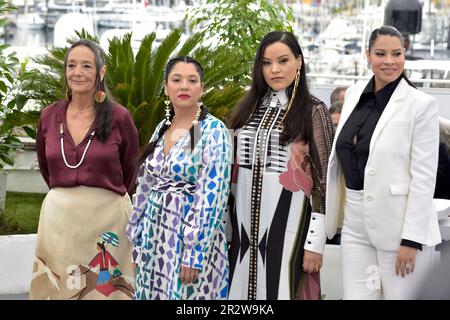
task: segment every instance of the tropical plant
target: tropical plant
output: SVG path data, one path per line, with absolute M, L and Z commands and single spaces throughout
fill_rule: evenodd
M 188 13 L 187 17 L 190 22 L 190 30 L 199 29 L 206 39 L 217 39 L 219 44 L 226 45 L 234 51 L 239 59 L 234 63 L 239 63 L 246 71 L 249 74 L 257 47 L 260 41 L 266 33 L 276 30 L 283 30 L 292 31 L 292 27 L 294 20 L 291 9 L 282 4 L 279 0 L 206 0 L 205 6 L 194 9 Z
M 131 47 L 131 34 L 127 35 L 120 39 L 115 38 L 110 43 L 107 65 L 109 72 L 108 85 L 114 96 L 120 103 L 126 106 L 132 113 L 134 121 L 139 131 L 141 146 L 147 143 L 158 122 L 162 119 L 164 107 L 163 79 L 165 66 L 169 58 L 174 55 L 190 55 L 199 61 L 204 68 L 205 93 L 202 99 L 204 103 L 214 115 L 220 118 L 224 116 L 229 109 L 234 106 L 243 93 L 244 87 L 242 83 L 233 79 L 242 75 L 242 70 L 234 63 L 235 57 L 228 48 L 222 46 L 212 50 L 205 48 L 196 48 L 202 39 L 202 34 L 194 34 L 186 40 L 181 49 L 177 51 L 182 34 L 180 29 L 174 29 L 156 49 L 151 49 L 157 35 L 153 32 L 144 38 L 135 58 L 134 58 Z
M 3 43 L 0 47 L 0 129 L 0 171 L 6 164 L 10 165 L 14 165 L 14 151 L 22 145 L 19 139 L 17 138 L 18 134 L 17 128 L 22 127 L 25 132 L 34 138 L 35 131 L 32 125 L 38 120 L 38 113 L 34 112 L 25 112 L 24 107 L 28 101 L 28 97 L 24 92 L 23 87 L 23 83 L 33 76 L 34 71 L 26 71 L 27 59 L 21 63 L 16 56 L 16 52 L 8 52 L 9 45 Z M 0 0 L 0 12 L 9 12 L 16 9 L 3 0 Z M 8 22 L 5 16 L 0 16 L 0 27 L 2 27 Z
M 135 56 L 131 43 L 131 34 L 127 34 L 121 38 L 114 38 L 109 41 L 109 50 L 106 63 L 107 71 L 107 82 L 110 92 L 115 100 L 130 110 L 135 124 L 139 131 L 140 145 L 143 146 L 147 144 L 158 122 L 163 118 L 164 100 L 163 84 L 164 68 L 169 58 L 176 55 L 189 55 L 197 59 L 204 68 L 205 93 L 202 99 L 204 103 L 215 116 L 222 117 L 233 107 L 243 94 L 245 83 L 235 79 L 242 79 L 243 70 L 235 63 L 236 57 L 232 50 L 222 45 L 212 50 L 200 46 L 203 39 L 203 34 L 193 34 L 184 42 L 179 50 L 182 34 L 181 29 L 174 29 L 156 48 L 156 33 L 151 33 L 143 38 L 140 46 Z M 54 48 L 45 56 L 39 58 L 35 61 L 44 65 L 46 70 L 41 72 L 33 81 L 34 91 L 39 90 L 31 96 L 40 99 L 42 106 L 49 103 L 49 96 L 53 101 L 61 98 L 64 71 L 63 66 L 63 59 L 67 48 Z M 77 37 L 98 40 L 81 31 Z M 76 39 L 71 39 L 68 43 L 72 43 Z M 41 89 L 46 86 L 44 94 Z

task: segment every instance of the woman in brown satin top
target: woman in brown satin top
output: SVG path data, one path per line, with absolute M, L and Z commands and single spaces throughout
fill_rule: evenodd
M 132 299 L 134 290 L 134 270 L 131 260 L 131 245 L 124 234 L 131 210 L 130 196 L 133 191 L 135 180 L 135 160 L 139 151 L 138 134 L 129 112 L 123 107 L 113 102 L 106 93 L 106 71 L 104 53 L 97 43 L 87 40 L 76 41 L 69 49 L 64 62 L 66 98 L 48 106 L 42 111 L 36 141 L 38 158 L 41 174 L 50 189 L 42 205 L 37 237 L 35 261 L 30 292 L 30 299 Z M 102 243 L 117 263 L 113 270 L 101 270 L 88 264 L 97 254 L 97 243 Z

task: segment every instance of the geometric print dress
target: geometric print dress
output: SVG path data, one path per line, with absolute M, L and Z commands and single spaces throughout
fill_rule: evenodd
M 280 143 L 281 125 L 289 100 L 285 90 L 277 92 L 270 91 L 253 113 L 249 120 L 236 134 L 236 162 L 233 169 L 232 188 L 234 203 L 230 203 L 231 210 L 232 242 L 230 252 L 230 288 L 229 299 L 242 300 L 246 299 L 255 300 L 320 299 L 320 272 L 309 274 L 302 271 L 304 249 L 311 243 L 308 229 L 311 223 L 316 223 L 312 212 L 321 212 L 320 207 L 324 207 L 324 196 L 328 157 L 330 153 L 333 137 L 333 127 L 329 113 L 325 105 L 312 96 L 312 141 L 306 143 L 301 140 L 296 140 L 286 145 Z
M 231 162 L 231 140 L 228 130 L 221 121 L 208 114 L 196 128 L 193 144 L 188 132 L 175 144 L 165 157 L 163 153 L 163 138 L 158 142 L 153 153 L 148 157 L 139 170 L 137 187 L 132 216 L 127 227 L 127 234 L 134 246 L 133 259 L 137 266 L 137 271 L 135 300 L 184 300 L 188 299 L 203 300 L 226 299 L 228 295 L 228 281 L 229 273 L 227 245 L 225 236 L 224 215 L 229 193 Z M 199 269 L 197 280 L 187 285 L 181 283 L 180 276 L 181 265 Z M 163 121 L 156 128 L 151 141 L 155 140 Z

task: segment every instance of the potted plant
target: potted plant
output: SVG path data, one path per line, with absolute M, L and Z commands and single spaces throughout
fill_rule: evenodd
M 24 112 L 24 107 L 29 98 L 22 92 L 23 84 L 35 72 L 26 70 L 27 61 L 20 63 L 16 56 L 15 52 L 8 52 L 9 47 L 6 43 L 0 46 L 0 209 L 4 210 L 4 205 L 6 189 L 6 175 L 3 169 L 5 165 L 13 165 L 15 151 L 22 145 L 18 137 L 20 131 L 33 136 L 35 131 L 30 125 L 36 122 L 37 116 L 37 112 Z M 3 0 L 0 0 L 0 12 L 8 12 L 16 9 Z M 0 16 L 0 27 L 6 25 L 8 22 L 5 16 Z
M 25 112 L 24 108 L 29 99 L 23 90 L 23 85 L 35 72 L 26 70 L 27 61 L 19 62 L 15 52 L 9 52 L 9 45 L 3 44 L 0 47 L 0 228 L 3 233 L 15 233 L 17 226 L 3 213 L 4 209 L 6 189 L 6 175 L 3 168 L 7 165 L 13 166 L 15 151 L 23 145 L 18 137 L 22 134 L 34 136 L 35 131 L 32 126 L 37 122 L 38 112 Z M 28 291 L 27 282 L 23 277 L 31 277 L 32 262 L 29 257 L 33 256 L 35 238 L 34 235 L 8 235 L 0 236 L 0 255 L 7 258 L 0 263 L 0 294 L 9 293 L 24 293 Z M 0 12 L 5 13 L 16 9 L 3 0 L 0 0 Z M 3 14 L 0 18 L 0 28 L 7 24 L 7 20 Z
M 147 144 L 158 122 L 162 119 L 164 106 L 163 79 L 165 65 L 170 57 L 177 55 L 190 55 L 198 60 L 204 67 L 204 78 L 206 91 L 202 99 L 211 113 L 218 117 L 223 117 L 237 102 L 243 94 L 246 82 L 235 79 L 245 79 L 241 66 L 234 63 L 236 59 L 235 54 L 225 46 L 214 48 L 205 48 L 201 46 L 203 34 L 193 34 L 182 44 L 179 50 L 182 33 L 181 29 L 176 28 L 168 35 L 157 48 L 153 48 L 153 44 L 156 38 L 156 33 L 150 33 L 144 37 L 136 54 L 134 54 L 131 43 L 131 34 L 127 34 L 120 39 L 116 37 L 109 41 L 109 49 L 106 62 L 108 73 L 108 87 L 115 100 L 130 110 L 134 121 L 139 133 L 141 147 Z M 64 71 L 63 62 L 65 54 L 68 48 L 52 48 L 47 55 L 39 57 L 35 61 L 43 66 L 42 71 L 37 71 L 37 75 L 27 83 L 27 89 L 42 107 L 61 98 Z M 78 38 L 86 38 L 98 42 L 97 38 L 82 31 L 77 33 Z M 78 39 L 70 39 L 68 43 L 72 43 Z

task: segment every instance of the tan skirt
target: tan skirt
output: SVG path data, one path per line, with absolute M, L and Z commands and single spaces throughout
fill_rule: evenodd
M 82 186 L 70 188 L 55 188 L 50 190 L 44 199 L 41 210 L 37 237 L 35 257 L 30 292 L 30 299 L 130 299 L 134 298 L 135 278 L 135 270 L 131 260 L 132 247 L 125 234 L 126 227 L 132 208 L 130 199 L 128 195 L 122 196 L 106 189 Z

